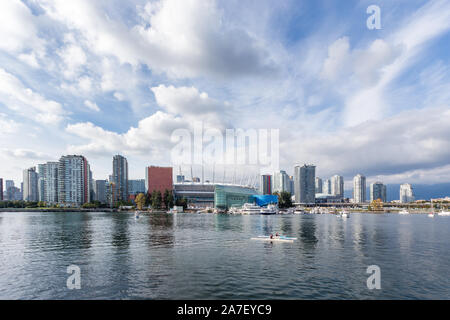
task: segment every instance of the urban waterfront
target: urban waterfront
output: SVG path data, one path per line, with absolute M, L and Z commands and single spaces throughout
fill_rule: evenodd
M 350 219 L 344 220 L 330 214 L 306 215 L 241 216 L 204 214 L 148 214 L 136 219 L 131 213 L 33 213 L 1 212 L 0 217 L 0 299 L 450 299 L 450 246 L 450 218 L 438 216 L 431 220 L 424 214 L 403 216 L 395 214 L 352 214 Z M 276 232 L 299 239 L 293 243 L 276 243 L 253 241 L 249 238 Z M 71 265 L 79 266 L 81 271 L 81 290 L 69 290 L 66 285 L 69 275 L 66 268 Z M 381 290 L 367 288 L 367 266 L 378 265 L 381 271 Z

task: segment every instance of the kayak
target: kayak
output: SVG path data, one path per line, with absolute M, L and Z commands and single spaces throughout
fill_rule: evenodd
M 293 243 L 296 238 L 290 238 L 284 237 L 286 238 L 280 237 L 273 237 L 272 239 L 268 236 L 258 236 L 260 237 L 252 238 L 250 239 L 253 240 L 265 241 L 274 242 L 286 242 Z
M 281 236 L 275 237 L 277 236 L 273 236 L 273 238 L 278 238 L 288 240 L 297 240 L 297 238 L 293 237 Z M 262 235 L 258 236 L 258 238 L 270 238 L 269 236 L 265 236 Z

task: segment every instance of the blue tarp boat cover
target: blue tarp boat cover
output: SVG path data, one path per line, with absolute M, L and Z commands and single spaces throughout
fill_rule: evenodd
M 257 205 L 262 206 L 266 206 L 269 204 L 277 204 L 278 202 L 278 196 L 274 195 L 253 195 L 253 200 Z

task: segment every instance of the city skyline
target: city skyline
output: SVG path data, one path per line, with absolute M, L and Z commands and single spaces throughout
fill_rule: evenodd
M 411 1 L 401 8 L 388 1 L 381 1 L 382 26 L 381 30 L 369 30 L 366 25 L 366 2 L 328 3 L 324 11 L 322 1 L 312 2 L 289 1 L 283 4 L 264 2 L 239 4 L 221 1 L 130 1 L 125 4 L 84 1 L 25 1 L 13 0 L 0 3 L 0 10 L 15 27 L 0 27 L 0 34 L 4 40 L 0 46 L 0 154 L 1 160 L 0 177 L 20 182 L 21 170 L 46 161 L 56 161 L 61 154 L 81 154 L 90 159 L 95 180 L 107 177 L 111 154 L 125 153 L 130 164 L 129 179 L 141 179 L 141 169 L 150 163 L 157 165 L 170 165 L 171 135 L 178 128 L 192 129 L 195 121 L 201 121 L 205 127 L 223 130 L 227 128 L 280 128 L 280 169 L 287 168 L 289 174 L 297 161 L 316 164 L 320 177 L 343 176 L 347 185 L 355 173 L 363 172 L 369 181 L 381 180 L 387 183 L 446 183 L 450 182 L 449 79 L 447 46 L 450 27 L 450 4 L 445 1 Z M 318 12 L 312 24 L 308 12 Z M 210 177 L 212 163 L 204 171 Z M 261 12 L 256 20 L 254 11 Z
M 99 179 L 93 179 L 93 174 L 87 159 L 80 155 L 67 155 L 60 158 L 59 162 L 48 162 L 23 170 L 24 180 L 33 178 L 34 191 L 30 191 L 33 201 L 40 201 L 57 204 L 59 195 L 58 176 L 58 164 L 64 158 L 81 158 L 87 163 L 89 191 L 89 201 L 99 200 L 97 196 L 98 190 L 97 182 L 105 182 L 107 186 L 112 187 L 116 190 L 112 194 L 121 193 L 117 190 L 122 190 L 123 197 L 114 196 L 113 202 L 124 201 L 131 195 L 136 195 L 136 192 L 130 192 L 131 188 L 135 190 L 147 190 L 148 179 L 126 179 L 126 188 L 116 187 L 118 179 L 117 174 L 128 175 L 128 163 L 127 158 L 121 155 L 113 155 L 113 162 L 112 173 L 107 180 Z M 316 165 L 295 165 L 294 170 L 294 176 L 289 176 L 285 170 L 279 170 L 269 174 L 261 174 L 258 179 L 254 180 L 254 186 L 262 194 L 271 194 L 275 192 L 288 191 L 295 198 L 295 178 L 296 168 L 314 167 L 314 175 L 308 178 L 308 182 L 303 182 L 304 187 L 309 189 L 316 194 L 335 196 L 340 199 L 348 198 L 358 203 L 362 203 L 374 198 L 372 189 L 372 185 L 381 184 L 384 189 L 377 192 L 384 192 L 383 199 L 387 201 L 385 184 L 379 180 L 366 184 L 366 177 L 360 174 L 354 176 L 350 185 L 346 184 L 342 176 L 334 175 L 328 179 L 323 180 L 315 175 Z M 411 202 L 415 200 L 413 188 L 410 183 L 401 183 L 400 188 L 399 202 Z M 172 183 L 189 182 L 189 180 L 178 181 L 180 175 L 174 173 L 173 167 L 165 167 L 152 166 L 144 168 L 147 176 L 149 168 L 171 169 Z M 5 182 L 4 195 L 10 187 L 14 187 L 14 181 L 1 178 Z M 194 182 L 209 183 L 213 182 L 207 177 L 202 178 L 193 177 Z M 263 178 L 267 179 L 267 186 L 261 190 Z M 345 191 L 352 191 L 352 197 L 345 197 Z M 234 184 L 243 184 L 242 177 L 237 177 L 241 182 L 230 182 Z M 214 183 L 231 183 L 228 181 L 219 181 Z M 318 182 L 322 191 L 318 192 Z M 358 189 L 356 199 L 355 194 L 356 187 Z M 324 185 L 329 184 L 329 189 Z M 300 181 L 298 176 L 297 185 Z

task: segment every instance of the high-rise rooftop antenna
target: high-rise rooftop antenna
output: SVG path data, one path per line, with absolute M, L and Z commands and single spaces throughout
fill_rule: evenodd
M 212 182 L 214 185 L 215 181 L 215 161 L 213 164 L 213 173 Z
M 192 165 L 190 166 L 191 176 L 191 180 L 193 183 L 194 178 L 193 180 L 193 174 Z

